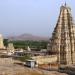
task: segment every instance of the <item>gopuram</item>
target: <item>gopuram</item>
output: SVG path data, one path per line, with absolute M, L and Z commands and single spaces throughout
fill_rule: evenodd
M 57 53 L 58 61 L 59 64 L 62 65 L 68 65 L 75 64 L 75 27 L 72 15 L 71 14 L 71 8 L 66 5 L 66 2 L 65 5 L 61 6 L 60 11 L 60 12 L 56 26 L 54 29 L 53 34 L 52 32 L 52 37 L 50 38 L 49 45 L 49 50 Z

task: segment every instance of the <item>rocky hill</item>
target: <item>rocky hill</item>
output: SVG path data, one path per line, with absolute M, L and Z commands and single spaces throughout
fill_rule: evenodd
M 29 40 L 38 41 L 42 40 L 47 41 L 49 40 L 49 37 L 35 36 L 37 35 L 27 34 L 21 34 L 23 35 L 13 36 L 8 36 L 7 38 L 10 40 Z

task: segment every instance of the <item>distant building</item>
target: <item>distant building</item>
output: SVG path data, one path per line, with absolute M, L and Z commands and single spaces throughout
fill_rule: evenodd
M 58 60 L 59 64 L 64 65 L 66 65 L 75 64 L 75 28 L 73 20 L 71 13 L 71 8 L 69 7 L 65 4 L 64 6 L 61 6 L 60 11 L 60 15 L 59 15 L 57 23 L 52 35 L 52 37 L 50 39 L 50 43 L 48 45 L 48 50 L 53 51 L 58 53 L 57 56 L 58 56 Z
M 14 53 L 14 48 L 13 43 L 8 43 L 7 52 L 8 50 L 8 55 L 10 55 Z
M 28 45 L 27 50 L 27 51 L 31 51 L 30 47 Z
M 26 66 L 33 68 L 36 67 L 36 61 L 34 60 L 27 60 L 26 62 Z

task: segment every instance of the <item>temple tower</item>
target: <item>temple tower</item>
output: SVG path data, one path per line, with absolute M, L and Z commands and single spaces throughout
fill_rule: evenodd
M 0 35 L 0 49 L 4 49 L 5 48 L 3 42 L 3 38 L 1 34 Z
M 51 38 L 50 39 L 50 51 L 54 51 L 58 53 L 57 56 L 58 54 L 58 60 L 59 64 L 70 65 L 71 64 L 75 64 L 75 27 L 73 21 L 73 19 L 71 13 L 71 8 L 69 7 L 65 4 L 66 5 L 62 6 L 61 5 L 60 12 L 56 26 L 54 30 Z

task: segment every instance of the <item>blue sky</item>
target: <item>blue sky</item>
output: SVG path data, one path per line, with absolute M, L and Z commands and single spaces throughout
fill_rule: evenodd
M 68 6 L 70 6 L 72 10 L 72 15 L 75 19 L 75 0 L 4 0 L 0 0 L 0 33 L 4 35 L 4 36 L 9 35 L 17 35 L 25 33 L 28 33 L 41 36 L 51 36 L 51 34 L 56 24 L 57 20 L 59 14 L 60 6 L 64 4 L 65 2 L 66 1 Z

